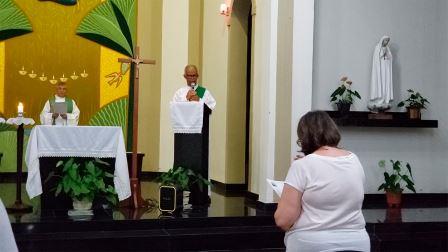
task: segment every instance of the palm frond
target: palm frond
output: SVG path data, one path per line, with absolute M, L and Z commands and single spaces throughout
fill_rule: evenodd
M 133 49 L 135 41 L 136 23 L 135 25 L 136 11 L 135 0 L 112 0 L 103 3 L 91 11 L 81 22 L 77 29 L 77 33 L 78 35 L 107 47 L 131 57 L 133 56 Z
M 28 19 L 22 10 L 20 10 L 12 0 L 2 0 L 0 3 L 0 41 L 32 32 L 32 27 Z

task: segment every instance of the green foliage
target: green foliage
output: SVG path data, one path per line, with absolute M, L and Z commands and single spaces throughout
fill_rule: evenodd
M 32 32 L 32 27 L 28 19 L 25 15 L 22 10 L 20 10 L 12 0 L 2 0 L 0 3 L 0 41 L 25 34 L 31 32 Z
M 82 165 L 75 162 L 74 158 L 70 158 L 67 162 L 59 161 L 56 166 L 58 168 L 62 168 L 62 176 L 57 185 L 55 195 L 57 196 L 62 192 L 74 199 L 81 200 L 86 199 L 90 201 L 97 197 L 105 197 L 112 205 L 116 205 L 118 201 L 114 187 L 110 185 L 106 185 L 105 180 L 106 177 L 113 178 L 114 176 L 107 172 L 103 171 L 102 166 L 108 166 L 109 164 L 98 159 L 87 161 Z
M 126 132 L 127 109 L 127 105 L 128 101 L 127 98 L 121 98 L 110 103 L 105 106 L 98 111 L 89 121 L 89 125 L 96 126 L 121 126 L 123 130 L 124 136 L 126 136 L 125 132 Z
M 0 123 L 0 132 L 7 131 L 16 131 L 16 128 L 12 125 L 4 123 Z
M 204 185 L 210 185 L 210 183 L 207 179 L 203 178 L 201 174 L 197 174 L 190 169 L 182 167 L 174 167 L 164 173 L 155 180 L 163 185 L 169 185 L 176 186 L 180 190 L 188 191 L 191 185 L 198 183 L 199 187 L 202 192 Z
M 407 92 L 409 93 L 409 97 L 405 100 L 400 102 L 397 106 L 400 107 L 406 106 L 408 108 L 413 108 L 426 109 L 425 103 L 430 103 L 427 99 L 422 96 L 419 92 L 415 92 L 411 89 L 408 89 Z
M 397 161 L 391 160 L 390 161 L 392 165 L 392 170 L 389 174 L 386 167 L 385 160 L 382 160 L 378 162 L 379 167 L 386 169 L 384 173 L 384 183 L 379 186 L 378 190 L 380 191 L 382 190 L 394 192 L 403 192 L 403 184 L 406 184 L 404 186 L 415 193 L 416 191 L 414 187 L 414 180 L 412 174 L 411 166 L 406 162 L 406 171 L 402 166 L 401 161 Z
M 136 0 L 108 0 L 91 11 L 81 22 L 77 30 L 77 34 L 95 42 L 131 57 L 135 54 L 133 52 L 136 41 L 135 35 L 136 31 Z
M 338 86 L 334 92 L 330 95 L 331 100 L 329 101 L 342 104 L 353 104 L 353 97 L 355 97 L 359 99 L 361 99 L 361 98 L 360 94 L 356 91 L 352 91 L 351 89 L 352 81 L 348 80 L 348 78 L 346 77 L 342 77 L 340 81 L 340 86 Z
M 15 127 L 10 130 L 0 131 L 0 153 L 4 154 L 1 159 L 0 166 L 0 172 L 15 172 L 17 169 L 16 164 L 17 166 L 17 133 Z M 25 129 L 24 139 L 24 143 L 23 150 L 27 150 L 26 149 L 29 138 Z M 22 167 L 22 171 L 26 171 L 27 167 L 23 161 Z M 25 156 L 25 151 L 24 151 L 23 155 Z

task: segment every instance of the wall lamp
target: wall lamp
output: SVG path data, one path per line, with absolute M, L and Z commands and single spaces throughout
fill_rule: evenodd
M 220 16 L 221 14 L 224 18 L 225 22 L 228 27 L 230 27 L 230 23 L 231 17 L 232 12 L 233 0 L 225 0 L 225 3 L 222 3 L 220 6 Z

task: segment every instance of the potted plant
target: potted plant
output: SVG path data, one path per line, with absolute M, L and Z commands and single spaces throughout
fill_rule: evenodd
M 62 168 L 60 179 L 57 185 L 55 195 L 57 196 L 62 192 L 66 194 L 73 199 L 73 208 L 76 210 L 87 210 L 91 209 L 93 200 L 98 197 L 103 197 L 114 206 L 117 204 L 118 200 L 114 187 L 110 185 L 106 185 L 105 178 L 112 178 L 115 176 L 101 169 L 102 166 L 108 166 L 109 164 L 98 159 L 90 160 L 80 164 L 76 162 L 74 158 L 71 158 L 65 162 L 59 161 L 56 166 L 58 168 Z
M 406 90 L 409 94 L 408 98 L 405 100 L 400 102 L 397 106 L 400 107 L 406 106 L 407 111 L 410 119 L 421 119 L 421 109 L 426 109 L 425 103 L 431 103 L 419 93 L 411 89 Z
M 177 209 L 182 208 L 183 198 L 183 191 L 189 191 L 191 185 L 198 184 L 201 191 L 205 188 L 203 187 L 211 184 L 207 179 L 203 178 L 201 174 L 196 174 L 193 170 L 183 167 L 178 167 L 174 167 L 169 170 L 161 175 L 155 180 L 161 184 L 159 191 L 159 209 L 162 211 L 167 211 L 172 212 Z
M 403 190 L 403 185 L 410 190 L 415 193 L 414 182 L 411 167 L 409 163 L 406 163 L 406 169 L 404 169 L 401 161 L 389 160 L 392 165 L 392 170 L 389 174 L 386 167 L 385 160 L 381 160 L 378 164 L 381 168 L 385 169 L 384 176 L 384 181 L 378 188 L 379 191 L 384 190 L 386 193 L 388 207 L 399 207 L 401 204 L 401 197 Z
M 345 76 L 340 79 L 340 84 L 332 94 L 330 95 L 331 99 L 330 101 L 335 103 L 336 104 L 338 109 L 341 113 L 342 114 L 346 114 L 350 109 L 351 104 L 353 104 L 354 97 L 361 99 L 361 98 L 360 94 L 356 91 L 351 90 L 352 81 L 348 79 L 349 78 Z

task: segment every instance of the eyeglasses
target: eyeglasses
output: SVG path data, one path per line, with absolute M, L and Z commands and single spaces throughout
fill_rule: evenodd
M 185 76 L 188 77 L 197 77 L 198 75 L 197 74 L 191 75 L 186 74 Z

